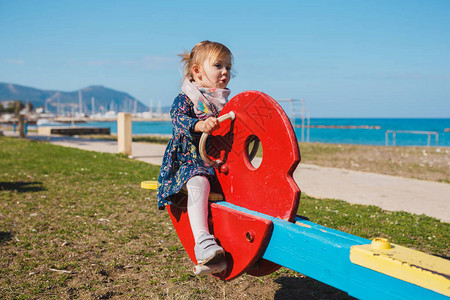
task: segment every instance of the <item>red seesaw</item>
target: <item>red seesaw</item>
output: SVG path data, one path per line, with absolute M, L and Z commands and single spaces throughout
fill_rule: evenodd
M 221 127 L 208 137 L 205 133 L 201 139 L 199 150 L 205 162 L 215 167 L 217 177 L 221 188 L 218 194 L 211 195 L 218 202 L 209 202 L 209 228 L 226 252 L 226 263 L 212 266 L 196 266 L 195 274 L 209 273 L 223 280 L 230 280 L 246 273 L 256 276 L 262 276 L 272 273 L 282 265 L 345 291 L 358 298 L 386 297 L 401 298 L 446 299 L 450 294 L 450 261 L 392 244 L 383 239 L 368 240 L 316 224 L 296 215 L 300 197 L 300 191 L 292 176 L 301 158 L 296 137 L 289 119 L 279 104 L 265 93 L 250 91 L 236 95 L 225 106 L 220 115 Z M 179 203 L 168 207 L 169 214 L 182 244 L 192 261 L 197 265 L 194 252 L 194 240 L 189 221 L 185 199 Z M 263 158 L 258 166 L 254 159 L 259 143 L 263 149 Z M 142 188 L 155 189 L 155 182 L 142 182 Z

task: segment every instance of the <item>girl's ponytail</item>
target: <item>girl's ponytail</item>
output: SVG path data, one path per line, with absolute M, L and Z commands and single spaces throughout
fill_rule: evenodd
M 183 80 L 183 82 L 185 78 L 187 78 L 191 77 L 191 68 L 192 66 L 191 53 L 186 50 L 181 54 L 178 54 L 178 55 L 181 59 L 180 64 L 182 64 L 184 69 Z

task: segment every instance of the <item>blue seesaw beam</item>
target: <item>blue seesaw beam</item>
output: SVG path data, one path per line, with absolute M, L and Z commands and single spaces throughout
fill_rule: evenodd
M 222 201 L 216 203 L 230 208 L 273 221 L 274 229 L 268 245 L 262 257 L 265 259 L 293 270 L 346 292 L 350 295 L 362 299 L 450 299 L 449 261 L 396 245 L 392 245 L 392 250 L 379 250 L 374 251 L 370 249 L 371 240 L 366 239 L 325 227 L 297 217 L 295 224 Z M 426 269 L 397 258 L 393 250 L 403 248 L 413 253 L 413 256 L 422 255 L 438 260 L 437 270 L 432 268 Z

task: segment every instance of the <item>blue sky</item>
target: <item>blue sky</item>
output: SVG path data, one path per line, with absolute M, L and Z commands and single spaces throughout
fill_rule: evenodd
M 450 1 L 443 0 L 403 1 L 223 1 L 218 4 L 208 1 L 28 1 L 0 0 L 0 81 L 51 90 L 73 91 L 92 85 L 101 85 L 129 93 L 147 105 L 161 101 L 163 105 L 170 105 L 180 88 L 181 78 L 178 54 L 205 39 L 221 42 L 228 46 L 235 56 L 234 70 L 236 74 L 229 86 L 233 95 L 246 90 L 259 90 L 277 99 L 291 98 L 304 99 L 312 117 L 450 117 Z

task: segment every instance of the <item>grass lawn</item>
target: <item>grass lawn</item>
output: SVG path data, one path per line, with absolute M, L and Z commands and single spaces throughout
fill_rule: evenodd
M 192 265 L 179 241 L 166 211 L 157 211 L 155 192 L 141 189 L 140 182 L 144 180 L 154 180 L 158 177 L 159 167 L 116 155 L 85 151 L 28 140 L 0 137 L 0 298 L 10 299 L 45 298 L 89 298 L 97 299 L 147 297 L 154 298 L 245 298 L 272 299 L 276 297 L 347 298 L 345 293 L 284 268 L 271 275 L 263 277 L 242 276 L 232 282 L 223 282 L 210 277 L 194 277 L 191 271 Z M 345 202 L 327 199 L 319 200 L 302 195 L 299 214 L 309 217 L 313 222 L 367 238 L 380 236 L 389 238 L 392 242 L 444 257 L 449 257 L 450 224 L 428 217 L 399 212 L 388 212 L 372 206 L 352 205 Z

